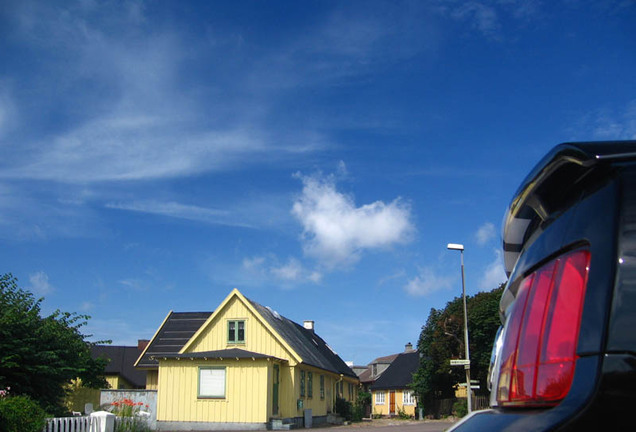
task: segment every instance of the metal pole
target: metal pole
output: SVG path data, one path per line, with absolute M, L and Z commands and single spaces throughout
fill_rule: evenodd
M 470 361 L 469 343 L 468 330 L 468 322 L 466 300 L 465 279 L 464 268 L 463 249 L 460 251 L 461 257 L 462 288 L 463 294 L 464 326 L 464 332 L 465 352 L 466 360 Z M 470 377 L 470 363 L 465 365 L 466 377 L 467 401 L 467 410 L 469 414 L 472 412 L 472 395 Z

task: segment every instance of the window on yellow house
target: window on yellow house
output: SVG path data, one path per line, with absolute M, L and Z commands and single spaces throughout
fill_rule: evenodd
M 313 396 L 313 374 L 312 372 L 308 372 L 307 375 L 307 394 L 309 398 L 312 398 Z
M 223 367 L 199 367 L 198 382 L 198 398 L 225 398 L 226 378 L 226 369 Z
M 323 399 L 325 398 L 325 379 L 324 375 L 320 375 L 320 398 Z
M 385 392 L 383 391 L 377 391 L 375 395 L 375 404 L 378 405 L 384 405 L 385 403 Z
M 351 383 L 349 383 L 348 386 L 349 396 L 349 400 L 352 401 L 353 401 L 354 385 Z
M 413 391 L 404 390 L 403 395 L 403 405 L 415 405 L 416 401 L 415 402 L 415 397 Z
M 245 321 L 228 321 L 228 343 L 245 343 Z
M 305 396 L 305 371 L 301 370 L 300 373 L 300 396 L 303 397 Z

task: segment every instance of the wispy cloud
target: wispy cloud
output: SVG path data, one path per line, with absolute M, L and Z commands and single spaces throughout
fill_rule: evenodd
M 39 271 L 29 275 L 29 283 L 28 290 L 32 292 L 37 296 L 43 296 L 49 294 L 54 291 L 54 288 L 49 281 L 48 275 L 43 271 Z
M 495 40 L 502 40 L 504 23 L 522 23 L 538 15 L 540 10 L 540 0 L 474 0 L 466 1 L 444 0 L 435 0 L 432 4 L 436 11 L 440 14 L 468 24 L 469 28 L 480 33 L 486 37 Z
M 622 111 L 613 113 L 608 111 L 598 112 L 593 121 L 593 134 L 596 138 L 603 139 L 636 139 L 636 100 L 632 100 Z
M 411 296 L 420 297 L 427 296 L 441 290 L 446 290 L 450 289 L 456 278 L 437 274 L 432 268 L 428 267 L 420 268 L 419 275 L 412 279 L 404 286 L 404 290 Z
M 606 107 L 601 108 L 582 114 L 568 130 L 572 138 L 576 140 L 592 138 L 602 140 L 636 139 L 636 99 L 635 99 L 622 106 Z
M 475 238 L 479 246 L 483 246 L 487 244 L 491 240 L 496 237 L 496 232 L 494 224 L 490 223 L 491 222 L 486 222 L 479 228 L 475 234 Z
M 161 202 L 152 200 L 150 201 L 114 202 L 105 204 L 107 208 L 139 212 L 189 220 L 207 223 L 223 225 L 248 227 L 250 226 L 234 219 L 230 211 L 224 210 L 205 208 L 199 206 L 182 204 L 175 202 Z
M 357 261 L 365 250 L 386 248 L 411 241 L 414 230 L 410 207 L 407 203 L 398 198 L 387 204 L 381 201 L 356 207 L 353 197 L 337 191 L 335 177 L 320 175 L 307 176 L 297 175 L 303 182 L 302 193 L 294 203 L 292 213 L 304 227 L 302 239 L 304 251 L 307 255 L 314 258 L 327 267 L 331 268 L 348 265 Z
M 283 283 L 282 288 L 288 288 L 308 283 L 314 284 L 318 283 L 322 280 L 323 274 L 319 271 L 308 268 L 296 258 L 290 257 L 286 262 L 282 262 L 276 257 L 272 255 L 268 256 L 256 256 L 243 259 L 242 270 L 247 272 L 258 279 L 262 282 L 277 283 Z
M 451 15 L 453 18 L 463 20 L 470 22 L 473 27 L 486 35 L 493 36 L 499 31 L 500 26 L 496 10 L 491 6 L 475 1 L 470 1 L 461 4 L 456 8 L 452 10 Z
M 117 13 L 103 5 L 94 9 L 69 6 L 65 8 L 22 8 L 17 13 L 21 16 L 18 35 L 28 50 L 49 52 L 49 75 L 55 86 L 43 86 L 41 98 L 61 109 L 66 121 L 54 130 L 32 137 L 20 146 L 12 146 L 12 162 L 3 167 L 0 176 L 6 178 L 53 180 L 63 182 L 94 182 L 172 178 L 230 169 L 266 160 L 270 163 L 278 159 L 316 150 L 324 141 L 316 130 L 305 133 L 299 128 L 267 128 L 266 117 L 269 110 L 266 99 L 227 100 L 218 94 L 211 94 L 205 83 L 195 80 L 184 82 L 179 73 L 190 59 L 185 56 L 185 46 L 193 42 L 167 29 L 158 28 L 153 32 L 143 32 L 143 8 L 134 8 L 134 13 Z M 20 92 L 21 98 L 13 99 L 34 130 L 43 126 L 39 109 L 46 109 L 46 103 L 31 106 L 26 94 Z M 246 75 L 233 74 L 236 80 L 227 84 L 238 90 L 245 84 Z M 8 112 L 6 96 L 0 95 L 0 110 Z M 55 87 L 74 89 L 63 94 L 56 94 Z M 213 56 L 215 49 L 208 47 L 204 51 Z M 91 107 L 84 110 L 72 109 L 68 106 Z M 102 20 L 95 20 L 101 13 L 105 16 Z M 215 70 L 222 76 L 226 71 Z
M 501 250 L 497 249 L 494 249 L 494 253 L 495 257 L 491 263 L 486 268 L 479 282 L 479 289 L 488 291 L 497 288 L 499 285 L 507 280 L 504 268 L 502 254 Z

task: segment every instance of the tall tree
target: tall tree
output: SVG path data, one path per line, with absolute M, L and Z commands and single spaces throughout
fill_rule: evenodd
M 63 414 L 66 410 L 61 402 L 65 392 L 65 384 L 78 377 L 88 387 L 98 388 L 107 386 L 104 376 L 105 359 L 92 359 L 90 352 L 90 343 L 85 340 L 91 335 L 83 335 L 80 330 L 86 323 L 90 316 L 58 311 L 42 318 L 40 305 L 43 298 L 36 299 L 33 294 L 18 287 L 17 280 L 10 274 L 0 275 L 0 388 L 11 387 L 11 393 L 27 395 L 36 400 L 51 414 Z
M 420 366 L 414 375 L 413 387 L 426 409 L 427 403 L 435 399 L 450 398 L 454 396 L 454 385 L 465 381 L 465 373 L 463 368 L 450 366 L 450 359 L 464 358 L 464 327 L 463 302 L 461 297 L 456 297 L 446 305 L 444 309 L 431 309 L 426 323 L 422 328 L 417 348 L 421 354 Z M 498 309 L 499 302 L 504 286 L 503 284 L 492 291 L 479 293 L 474 296 L 467 296 L 467 305 L 471 367 L 471 379 L 480 380 L 480 388 L 476 393 L 487 394 L 486 384 L 492 344 L 500 323 Z

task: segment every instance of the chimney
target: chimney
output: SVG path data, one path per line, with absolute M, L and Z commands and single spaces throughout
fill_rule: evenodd
M 138 351 L 141 352 L 146 348 L 150 341 L 146 339 L 139 339 L 138 342 Z
M 409 341 L 405 346 L 405 352 L 408 353 L 413 352 L 413 346 Z
M 303 324 L 304 328 L 309 330 L 313 332 L 314 332 L 314 321 L 310 320 L 306 320 L 302 322 L 304 323 Z

